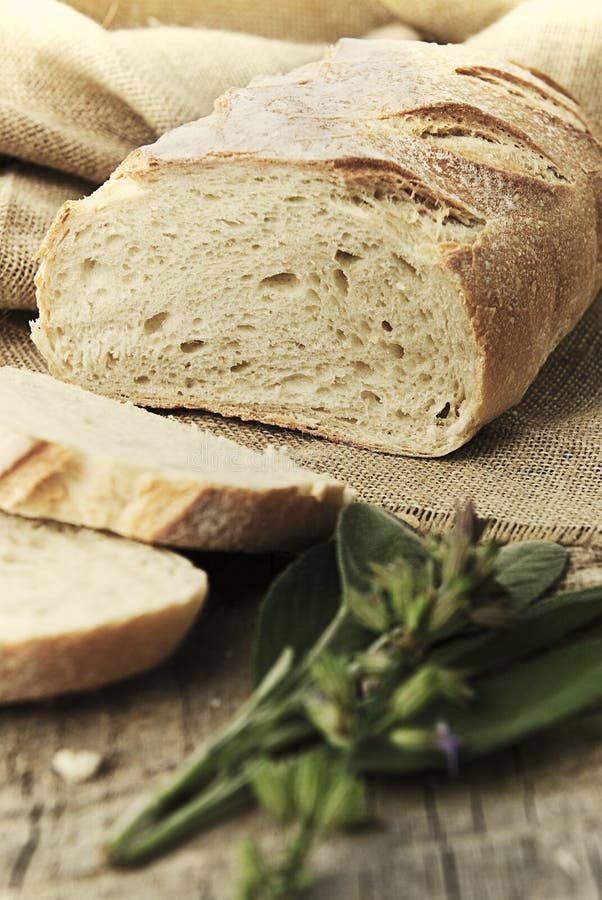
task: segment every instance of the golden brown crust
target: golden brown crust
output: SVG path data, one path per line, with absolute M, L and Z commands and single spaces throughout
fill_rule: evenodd
M 161 530 L 155 532 L 153 538 L 155 542 L 184 547 L 202 546 L 205 550 L 226 549 L 250 552 L 297 551 L 312 542 L 330 536 L 342 501 L 341 490 L 331 485 L 320 498 L 292 487 L 271 489 L 259 492 L 238 488 L 226 490 L 219 488 L 207 488 L 191 503 L 187 511 Z M 198 542 L 198 535 L 202 535 L 202 543 Z
M 140 615 L 122 622 L 107 624 L 88 631 L 65 633 L 13 644 L 3 644 L 0 638 L 0 703 L 9 703 L 44 698 L 66 693 L 87 690 L 125 678 L 159 664 L 173 651 L 191 625 L 205 596 L 205 591 L 195 595 L 185 604 L 173 605 L 155 612 Z
M 11 469 L 0 474 L 0 508 L 10 510 L 19 510 L 21 506 L 38 502 L 38 497 L 48 486 L 48 481 L 63 471 L 73 455 L 69 448 L 40 441 L 31 452 L 24 453 L 19 460 L 15 460 Z M 57 494 L 46 490 L 45 504 L 55 501 Z M 59 487 L 58 492 L 60 497 L 61 491 Z

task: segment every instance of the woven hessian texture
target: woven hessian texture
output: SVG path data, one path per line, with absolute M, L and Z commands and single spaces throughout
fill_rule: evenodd
M 401 0 L 382 0 L 397 19 L 412 25 L 424 33 L 441 42 L 460 42 L 484 28 L 524 1 L 522 0 L 452 0 Z
M 73 0 L 72 5 L 92 14 L 112 31 L 55 0 L 0 1 L 0 307 L 34 310 L 32 257 L 58 207 L 66 199 L 82 196 L 103 180 L 133 147 L 153 140 L 164 130 L 209 112 L 214 99 L 229 86 L 245 84 L 256 74 L 286 70 L 322 56 L 325 41 L 377 28 L 386 37 L 417 37 L 403 22 L 441 40 L 458 40 L 493 22 L 471 41 L 548 72 L 602 119 L 602 6 L 587 0 L 531 0 L 517 5 L 517 0 L 336 0 L 324 5 L 320 0 L 170 0 L 139 0 L 132 2 Z M 446 527 L 456 498 L 473 497 L 480 513 L 491 517 L 491 533 L 503 539 L 544 537 L 581 544 L 602 540 L 602 296 L 549 360 L 522 403 L 486 428 L 466 447 L 442 460 L 419 460 L 366 451 L 278 429 L 201 414 L 183 416 L 204 427 L 253 447 L 286 444 L 295 460 L 344 479 L 358 491 L 360 497 L 417 517 L 423 526 L 437 530 Z M 26 312 L 0 312 L 0 363 L 42 369 L 43 365 L 29 339 Z M 174 27 L 131 28 L 156 22 L 219 26 L 232 31 Z M 314 40 L 312 44 L 268 39 Z
M 276 38 L 299 41 L 332 41 L 343 35 L 360 37 L 369 30 L 386 24 L 394 18 L 387 6 L 378 0 L 286 0 L 68 0 L 70 5 L 109 28 L 123 28 L 142 27 L 159 23 L 235 30 Z M 483 0 L 487 4 L 493 0 Z
M 418 518 L 422 527 L 438 531 L 449 525 L 455 499 L 472 497 L 479 512 L 491 518 L 490 534 L 502 540 L 546 538 L 574 544 L 602 542 L 602 294 L 576 328 L 550 358 L 521 404 L 485 428 L 469 445 L 441 460 L 412 459 L 364 450 L 285 430 L 226 419 L 215 415 L 188 413 L 178 417 L 258 450 L 269 444 L 287 447 L 295 461 L 344 480 L 357 490 L 360 498 Z M 26 314 L 0 312 L 0 363 L 44 370 L 44 365 L 30 340 Z
M 531 0 L 520 5 L 501 19 L 467 41 L 471 46 L 497 53 L 548 74 L 571 92 L 598 120 L 602 122 L 602 0 Z

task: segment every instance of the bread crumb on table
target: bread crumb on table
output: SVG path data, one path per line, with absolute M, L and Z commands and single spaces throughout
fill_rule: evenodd
M 75 750 L 64 748 L 56 752 L 52 761 L 52 770 L 68 783 L 77 784 L 90 780 L 97 774 L 103 761 L 101 754 L 96 751 L 86 750 Z

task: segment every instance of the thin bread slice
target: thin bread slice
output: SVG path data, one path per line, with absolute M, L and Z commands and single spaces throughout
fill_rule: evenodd
M 207 593 L 207 574 L 179 555 L 120 538 L 62 524 L 34 521 L 0 512 L 0 702 L 6 703 L 47 697 L 94 688 L 132 675 L 158 664 L 174 650 L 199 612 Z
M 31 517 L 50 519 L 107 530 L 143 541 L 193 548 L 246 551 L 294 550 L 331 532 L 338 510 L 348 496 L 344 484 L 297 467 L 286 455 L 274 452 L 257 453 L 188 425 L 61 383 L 51 377 L 3 366 L 0 370 L 0 509 Z

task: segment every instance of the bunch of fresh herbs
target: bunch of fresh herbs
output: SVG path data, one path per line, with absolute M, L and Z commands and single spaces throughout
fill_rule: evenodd
M 364 775 L 416 772 L 445 766 L 454 773 L 459 765 L 547 726 L 591 703 L 602 693 L 602 640 L 589 639 L 578 631 L 602 615 L 602 586 L 549 596 L 549 589 L 561 577 L 567 562 L 566 550 L 550 542 L 522 542 L 501 547 L 481 540 L 483 526 L 468 505 L 458 509 L 454 526 L 443 538 L 423 537 L 395 516 L 368 504 L 352 504 L 341 512 L 333 540 L 313 547 L 291 564 L 273 583 L 260 609 L 254 652 L 255 691 L 232 722 L 124 825 L 108 845 L 109 860 L 116 865 L 139 864 L 255 798 L 288 831 L 281 861 L 271 863 L 250 838 L 242 847 L 238 900 L 273 900 L 300 895 L 312 882 L 303 865 L 317 837 L 336 829 L 354 826 L 366 818 Z

